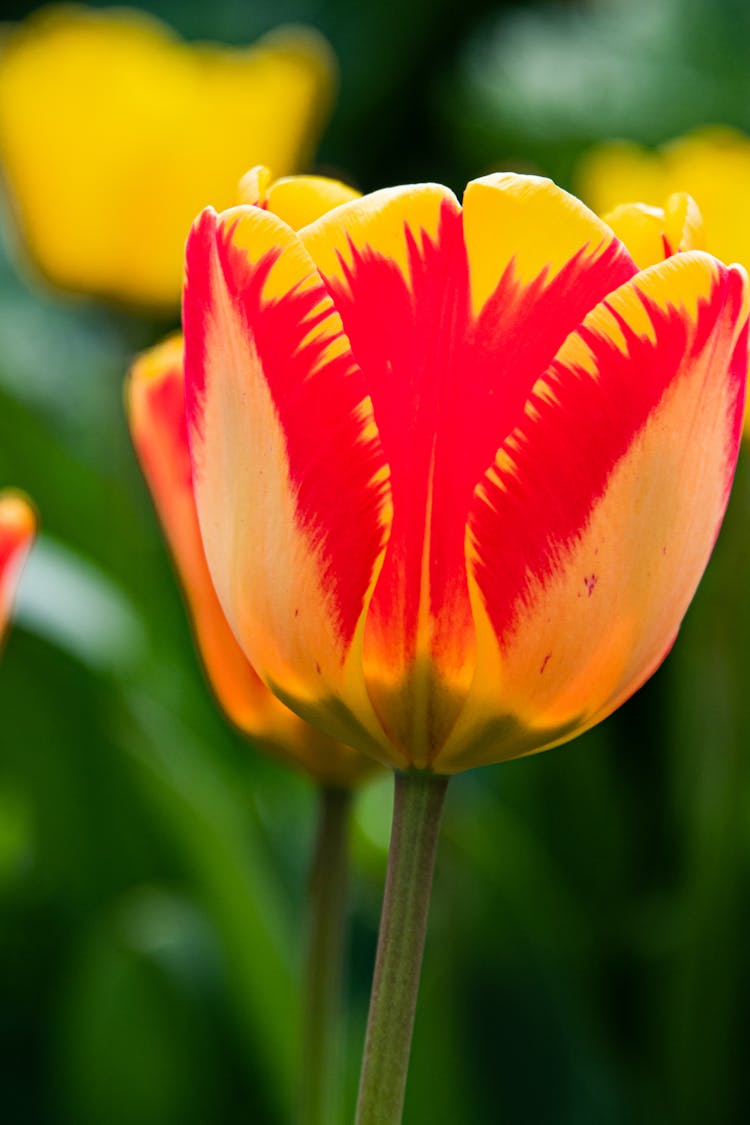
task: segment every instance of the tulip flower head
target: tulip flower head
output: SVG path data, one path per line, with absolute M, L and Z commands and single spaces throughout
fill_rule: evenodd
M 182 338 L 176 335 L 142 355 L 134 365 L 127 389 L 127 403 L 132 437 L 171 550 L 189 609 L 199 651 L 215 696 L 230 720 L 271 754 L 304 769 L 322 783 L 349 786 L 372 774 L 375 763 L 308 725 L 275 698 L 259 678 L 231 632 L 216 595 L 206 563 L 192 489 L 192 474 L 186 428 Z M 277 203 L 312 215 L 323 213 L 329 197 L 351 199 L 358 194 L 344 185 L 318 177 L 297 177 L 272 184 L 266 168 L 257 168 L 243 180 L 242 193 L 264 207 Z
M 11 611 L 12 601 L 22 566 L 30 548 L 36 529 L 36 517 L 28 501 L 19 494 L 7 490 L 0 493 L 0 642 L 2 641 Z
M 235 200 L 237 180 L 253 159 L 270 163 L 279 173 L 293 172 L 310 152 L 329 109 L 333 84 L 333 64 L 329 47 L 319 35 L 301 28 L 280 29 L 248 49 L 184 44 L 151 15 L 122 9 L 107 12 L 66 5 L 42 9 L 7 34 L 0 59 L 0 161 L 19 233 L 39 269 L 57 287 L 137 306 L 170 311 L 180 303 L 184 241 L 194 214 L 209 201 L 227 207 Z
M 446 773 L 531 753 L 566 741 L 606 717 L 650 676 L 669 650 L 707 562 L 726 506 L 738 450 L 747 364 L 747 281 L 744 271 L 700 251 L 680 252 L 641 271 L 616 233 L 572 196 L 540 178 L 498 173 L 468 184 L 461 206 L 449 189 L 430 184 L 388 189 L 339 205 L 297 231 L 262 207 L 202 212 L 189 236 L 183 315 L 187 412 L 194 492 L 206 558 L 222 608 L 246 657 L 275 694 L 309 722 L 399 769 L 415 767 Z

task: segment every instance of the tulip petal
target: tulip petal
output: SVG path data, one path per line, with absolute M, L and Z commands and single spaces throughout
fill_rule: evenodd
M 639 268 L 644 269 L 675 253 L 695 249 L 706 249 L 703 219 L 695 201 L 687 193 L 679 192 L 669 196 L 664 208 L 655 207 L 642 203 L 628 203 L 620 205 L 604 216 L 604 220 L 626 246 Z
M 195 494 L 207 560 L 222 607 L 247 657 L 272 690 L 304 717 L 312 716 L 334 736 L 368 746 L 374 737 L 358 724 L 370 714 L 361 671 L 361 632 L 364 614 L 380 566 L 391 517 L 387 470 L 364 385 L 335 310 L 309 255 L 291 229 L 274 215 L 255 207 L 240 207 L 218 216 L 209 208 L 196 222 L 188 242 L 184 311 L 186 391 Z M 376 719 L 370 716 L 376 739 L 381 737 Z
M 262 682 L 235 639 L 222 610 L 208 570 L 195 505 L 186 420 L 182 337 L 175 336 L 141 356 L 133 366 L 127 390 L 130 426 L 134 444 L 178 571 L 207 677 L 224 712 L 236 726 L 276 756 L 303 768 L 324 783 L 346 785 L 372 771 L 373 763 L 315 730 L 282 704 Z
M 473 489 L 493 460 L 498 444 L 517 422 L 529 392 L 568 334 L 603 296 L 636 273 L 634 263 L 609 229 L 582 205 L 547 181 L 513 175 L 478 181 L 466 188 L 463 214 L 450 191 L 431 184 L 384 190 L 337 209 L 300 233 L 330 291 L 366 383 L 391 476 L 394 520 L 384 565 L 369 609 L 365 639 L 365 665 L 373 703 L 389 736 L 416 765 L 424 765 L 448 734 L 472 679 L 474 632 L 464 561 L 464 531 Z
M 10 613 L 12 601 L 22 565 L 30 548 L 36 529 L 36 518 L 30 503 L 21 495 L 11 491 L 0 492 L 0 641 L 4 633 Z
M 726 505 L 739 443 L 747 363 L 747 288 L 744 270 L 725 267 L 700 251 L 679 255 L 642 273 L 602 302 L 567 340 L 529 399 L 522 422 L 500 448 L 494 465 L 477 490 L 469 521 L 467 547 L 478 638 L 477 670 L 470 699 L 437 768 L 458 770 L 469 750 L 472 765 L 539 750 L 572 737 L 609 714 L 644 682 L 667 654 L 708 559 Z
M 355 189 L 339 181 L 319 176 L 294 176 L 282 177 L 272 182 L 270 171 L 263 166 L 255 166 L 240 179 L 238 202 L 262 207 L 274 213 L 295 230 L 311 223 L 333 208 L 360 197 L 360 193 Z
M 444 499 L 433 495 L 436 450 L 451 385 L 452 299 L 450 295 L 455 262 L 461 258 L 461 211 L 453 194 L 437 184 L 382 190 L 331 212 L 299 233 L 311 253 L 340 314 L 356 360 L 365 377 L 390 474 L 394 516 L 385 563 L 368 612 L 364 656 L 370 694 L 382 725 L 407 762 L 424 765 L 425 749 L 416 743 L 419 736 L 440 740 L 440 730 L 455 719 L 455 679 L 470 665 L 473 631 L 462 566 L 448 570 L 443 559 L 451 554 L 449 536 L 442 538 L 440 553 L 430 547 L 433 525 L 432 512 Z

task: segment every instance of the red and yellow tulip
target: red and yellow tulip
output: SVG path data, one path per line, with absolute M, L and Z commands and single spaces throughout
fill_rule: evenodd
M 334 65 L 329 47 L 317 33 L 300 28 L 279 29 L 250 48 L 236 49 L 207 44 L 187 45 L 152 16 L 122 8 L 107 12 L 65 5 L 45 8 L 6 34 L 0 59 L 0 163 L 21 238 L 39 269 L 57 287 L 143 307 L 171 310 L 179 305 L 185 236 L 196 213 L 209 202 L 227 207 L 235 201 L 237 180 L 252 161 L 266 161 L 280 173 L 295 171 L 312 150 L 331 103 Z
M 7 490 L 0 493 L 0 640 L 1 642 L 9 619 L 14 594 L 22 566 L 30 548 L 36 529 L 36 519 L 34 511 L 28 501 L 21 495 L 12 491 Z
M 501 173 L 468 184 L 461 206 L 448 189 L 432 184 L 390 189 L 342 204 L 296 232 L 276 215 L 254 205 L 201 213 L 188 240 L 184 312 L 186 397 L 193 486 L 208 567 L 232 632 L 258 675 L 287 706 L 323 730 L 397 768 L 429 768 L 445 774 L 563 743 L 605 717 L 637 689 L 665 658 L 705 567 L 725 510 L 738 451 L 748 358 L 746 274 L 700 251 L 682 252 L 641 271 L 616 233 L 574 198 L 544 179 Z
M 126 392 L 132 437 L 171 550 L 190 612 L 197 643 L 209 681 L 222 708 L 235 725 L 274 755 L 299 766 L 325 784 L 352 785 L 372 773 L 374 763 L 308 725 L 275 698 L 259 678 L 231 632 L 212 585 L 201 540 L 192 485 L 192 473 L 186 428 L 182 338 L 176 335 L 142 355 L 134 365 Z M 329 199 L 352 199 L 358 194 L 343 184 L 317 177 L 297 177 L 272 183 L 266 168 L 256 168 L 242 180 L 242 194 L 262 207 L 277 206 L 289 219 L 293 213 L 318 216 L 330 205 Z

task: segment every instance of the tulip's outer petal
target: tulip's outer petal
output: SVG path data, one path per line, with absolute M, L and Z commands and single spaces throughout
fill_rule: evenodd
M 331 209 L 360 197 L 360 193 L 355 189 L 339 181 L 319 176 L 295 176 L 283 177 L 272 182 L 268 169 L 261 166 L 252 169 L 241 178 L 239 188 L 239 203 L 260 206 L 274 213 L 295 230 L 312 223 Z
M 466 189 L 463 213 L 448 189 L 429 184 L 380 191 L 334 210 L 300 233 L 329 289 L 367 385 L 391 478 L 394 520 L 384 565 L 368 614 L 364 655 L 371 697 L 388 736 L 416 766 L 425 766 L 448 734 L 470 685 L 474 658 L 474 631 L 464 557 L 465 523 L 474 488 L 492 462 L 499 442 L 513 426 L 533 385 L 570 331 L 604 295 L 636 273 L 632 259 L 606 226 L 578 202 L 545 180 L 508 174 L 477 181 Z
M 380 567 L 391 518 L 388 473 L 362 376 L 354 362 L 338 316 L 311 259 L 293 231 L 277 217 L 257 207 L 239 207 L 218 217 L 210 208 L 197 219 L 188 241 L 184 307 L 186 395 L 195 495 L 207 560 L 222 607 L 242 648 L 266 684 L 297 712 L 346 742 L 376 750 L 382 734 L 368 703 L 361 666 L 361 636 L 365 612 Z
M 602 302 L 567 340 L 526 403 L 523 420 L 500 448 L 492 468 L 477 490 L 469 521 L 467 547 L 478 639 L 477 669 L 471 696 L 436 768 L 446 772 L 539 750 L 572 737 L 605 717 L 640 686 L 667 654 L 709 557 L 726 506 L 740 439 L 747 361 L 747 280 L 740 267 L 728 268 L 701 252 L 688 252 L 646 270 Z
M 305 160 L 327 113 L 333 87 L 333 61 L 326 42 L 316 34 L 301 28 L 281 29 L 247 49 L 184 44 L 154 17 L 133 11 L 91 11 L 82 7 L 54 6 L 38 12 L 7 34 L 0 63 L 0 162 L 22 238 L 42 272 L 57 286 L 135 305 L 173 309 L 179 304 L 185 238 L 195 216 L 208 202 L 225 209 L 236 201 L 236 184 L 252 157 L 284 176 Z
M 315 730 L 277 700 L 257 675 L 233 636 L 219 603 L 206 563 L 195 506 L 185 410 L 182 337 L 174 336 L 143 355 L 134 363 L 127 389 L 127 404 L 133 441 L 177 568 L 192 620 L 198 647 L 208 679 L 223 710 L 236 726 L 276 756 L 300 767 L 326 784 L 350 785 L 373 771 L 374 763 Z
M 706 249 L 704 223 L 696 202 L 686 193 L 681 192 L 670 195 L 663 209 L 640 203 L 622 204 L 604 216 L 604 221 L 627 247 L 639 269 L 644 269 L 661 261 L 675 253 L 696 249 Z
M 36 529 L 36 517 L 33 509 L 27 499 L 20 494 L 9 490 L 0 492 L 0 642 L 6 629 L 14 594 L 21 568 L 30 548 Z

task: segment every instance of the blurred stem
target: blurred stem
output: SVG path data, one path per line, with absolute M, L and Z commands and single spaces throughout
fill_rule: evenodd
M 393 819 L 386 883 L 359 1092 L 356 1125 L 397 1125 L 401 1122 L 439 828 L 448 779 L 425 771 L 396 774 Z
M 302 1052 L 299 1118 L 301 1125 L 331 1125 L 340 1118 L 339 1094 L 341 997 L 343 972 L 348 870 L 348 838 L 352 799 L 351 791 L 329 786 L 320 786 L 318 793 L 318 827 L 310 875 L 308 905 L 308 931 L 302 1035 Z

